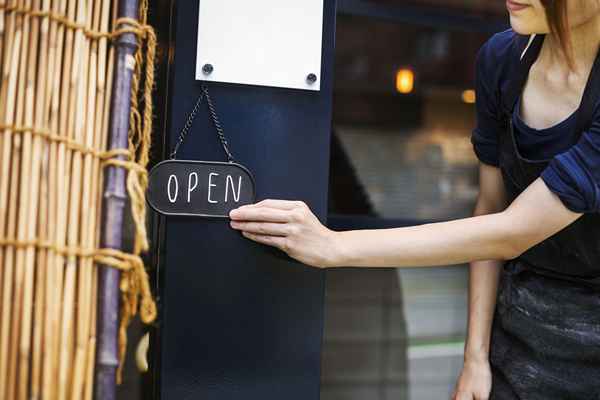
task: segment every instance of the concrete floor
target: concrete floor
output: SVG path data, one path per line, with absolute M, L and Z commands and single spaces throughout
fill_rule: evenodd
M 462 365 L 462 353 L 466 322 L 466 299 L 467 271 L 464 265 L 458 267 L 396 270 L 367 270 L 348 269 L 328 272 L 325 333 L 322 370 L 322 400 L 403 400 L 436 400 L 449 398 Z

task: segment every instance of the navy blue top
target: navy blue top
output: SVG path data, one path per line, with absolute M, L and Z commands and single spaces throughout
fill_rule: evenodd
M 596 104 L 593 121 L 590 129 L 582 133 L 574 132 L 577 111 L 559 123 L 547 129 L 537 130 L 526 125 L 519 115 L 519 100 L 513 113 L 513 123 L 517 146 L 522 157 L 532 160 L 551 160 L 541 177 L 551 191 L 555 193 L 570 210 L 581 213 L 600 212 L 600 107 Z M 521 49 L 516 42 L 517 34 L 510 29 L 495 35 L 483 45 L 477 56 L 476 83 L 476 94 L 477 124 L 471 139 L 477 156 L 481 162 L 498 167 L 498 135 L 506 134 L 502 119 L 501 94 L 506 90 L 508 82 L 519 62 Z

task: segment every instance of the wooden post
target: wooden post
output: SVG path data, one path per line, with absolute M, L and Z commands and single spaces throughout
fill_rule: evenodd
M 97 400 L 113 400 L 116 396 L 116 371 L 118 364 L 118 323 L 120 294 L 119 289 L 120 272 L 113 268 L 101 266 L 99 274 L 98 301 L 97 351 L 95 389 L 94 393 Z M 127 149 L 130 114 L 131 86 L 134 69 L 134 56 L 137 46 L 137 40 L 134 34 L 127 33 L 119 36 L 114 42 L 116 59 L 111 104 L 111 119 L 109 127 L 110 149 Z M 110 165 L 106 170 L 106 176 L 104 184 L 104 205 L 101 244 L 103 248 L 122 249 L 122 225 L 127 196 L 126 191 L 126 170 Z M 138 0 L 123 0 L 119 6 L 118 17 L 138 18 Z

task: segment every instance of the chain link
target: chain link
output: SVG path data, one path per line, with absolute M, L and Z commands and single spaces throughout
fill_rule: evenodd
M 201 103 L 204 95 L 202 92 L 197 99 L 194 108 L 188 116 L 185 124 L 179 134 L 177 143 L 175 145 L 170 155 L 170 159 L 175 159 L 180 146 L 182 145 L 185 139 L 188 132 L 192 125 Z
M 203 99 L 206 98 L 209 113 L 216 131 L 222 147 L 227 156 L 229 162 L 233 163 L 235 160 L 229 148 L 229 145 L 224 133 L 221 123 L 216 112 L 216 109 L 211 97 L 206 86 L 202 85 L 202 92 L 197 99 L 195 104 L 178 136 L 178 140 L 173 149 L 170 155 L 170 159 L 176 159 L 177 153 L 180 147 L 184 142 L 198 112 Z

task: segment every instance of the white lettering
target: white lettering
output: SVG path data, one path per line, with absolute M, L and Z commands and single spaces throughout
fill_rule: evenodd
M 211 200 L 211 187 L 215 187 L 217 186 L 216 184 L 212 184 L 212 178 L 213 176 L 217 176 L 220 174 L 216 173 L 211 173 L 209 174 L 208 191 L 208 202 L 211 203 L 219 203 L 217 202 L 219 201 Z
M 237 195 L 236 195 L 233 178 L 229 175 L 228 174 L 226 181 L 225 202 L 228 202 L 228 197 L 229 187 L 231 184 L 231 188 L 234 200 L 236 203 L 239 202 L 242 180 L 242 176 L 239 176 L 237 191 Z
M 198 180 L 198 176 L 196 172 L 193 172 L 189 174 L 188 179 L 188 181 L 187 202 L 190 203 L 191 192 L 197 187 Z M 192 187 L 192 185 L 192 177 L 194 177 L 194 182 Z
M 175 203 L 177 199 L 178 195 L 178 181 L 176 176 L 174 175 L 170 175 L 168 182 L 167 191 L 168 198 L 171 203 Z M 174 181 L 175 189 L 175 193 L 173 197 L 171 197 L 171 187 L 172 181 Z

